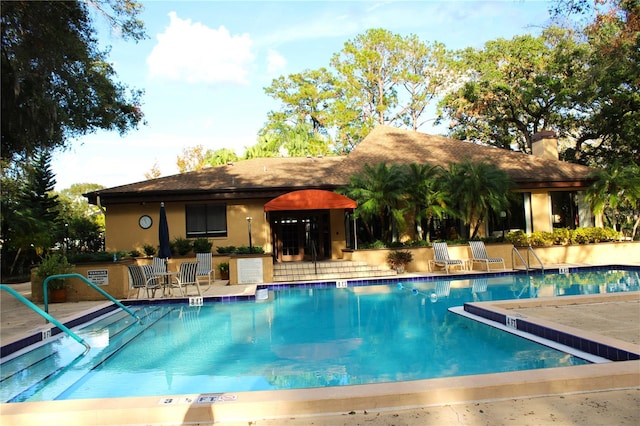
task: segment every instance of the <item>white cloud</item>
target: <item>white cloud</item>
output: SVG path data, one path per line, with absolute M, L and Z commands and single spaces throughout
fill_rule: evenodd
M 269 74 L 275 74 L 279 72 L 285 68 L 287 61 L 280 53 L 270 48 L 267 55 L 267 70 Z
M 151 77 L 193 83 L 215 83 L 226 82 L 246 84 L 248 79 L 248 75 L 254 60 L 254 55 L 251 50 L 253 42 L 248 34 L 236 35 L 231 35 L 225 27 L 221 26 L 217 29 L 210 28 L 198 22 L 194 23 L 189 19 L 183 20 L 178 17 L 175 12 L 169 12 L 170 23 L 163 33 L 158 34 L 157 43 L 148 57 L 147 62 Z

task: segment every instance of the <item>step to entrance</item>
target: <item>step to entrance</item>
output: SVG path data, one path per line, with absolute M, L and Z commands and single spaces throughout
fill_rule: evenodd
M 274 282 L 283 282 L 306 281 L 348 279 L 360 279 L 365 278 L 388 277 L 398 275 L 395 271 L 388 268 L 375 265 L 369 265 L 365 262 L 359 261 L 320 261 L 315 264 L 312 262 L 290 262 L 274 264 L 274 273 L 273 278 Z

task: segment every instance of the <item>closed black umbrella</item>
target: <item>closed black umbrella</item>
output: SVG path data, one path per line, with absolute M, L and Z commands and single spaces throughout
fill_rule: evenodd
M 168 224 L 166 214 L 164 203 L 161 203 L 160 211 L 159 224 L 159 252 L 158 257 L 167 259 L 171 257 L 171 252 L 170 245 Z

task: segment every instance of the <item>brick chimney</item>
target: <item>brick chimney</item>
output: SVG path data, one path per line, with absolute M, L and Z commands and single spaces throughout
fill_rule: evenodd
M 534 134 L 532 138 L 532 151 L 533 155 L 548 159 L 559 160 L 558 147 L 558 142 L 556 133 L 551 130 L 544 130 Z

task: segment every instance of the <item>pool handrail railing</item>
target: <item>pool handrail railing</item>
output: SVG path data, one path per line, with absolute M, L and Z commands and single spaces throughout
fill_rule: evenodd
M 519 258 L 525 268 L 527 272 L 532 268 L 530 262 L 530 255 L 532 255 L 538 262 L 540 266 L 540 269 L 544 275 L 544 265 L 540 258 L 534 250 L 530 244 L 527 248 L 527 257 L 526 262 L 520 253 L 517 247 L 513 246 L 511 256 L 512 264 L 512 268 L 515 269 L 515 257 Z
M 136 314 L 108 293 L 103 290 L 97 286 L 92 282 L 82 275 L 77 273 L 70 273 L 66 274 L 57 274 L 49 276 L 44 280 L 43 285 L 44 312 L 48 313 L 48 293 L 47 288 L 48 284 L 52 279 L 69 278 L 77 278 L 83 281 L 88 285 L 93 288 L 133 317 L 138 321 L 142 320 Z
M 4 290 L 13 296 L 26 306 L 45 319 L 49 322 L 53 324 L 72 338 L 79 343 L 86 347 L 83 355 L 89 352 L 90 348 L 89 344 L 84 340 L 49 314 L 41 309 L 22 295 L 6 284 L 0 284 L 0 290 Z

